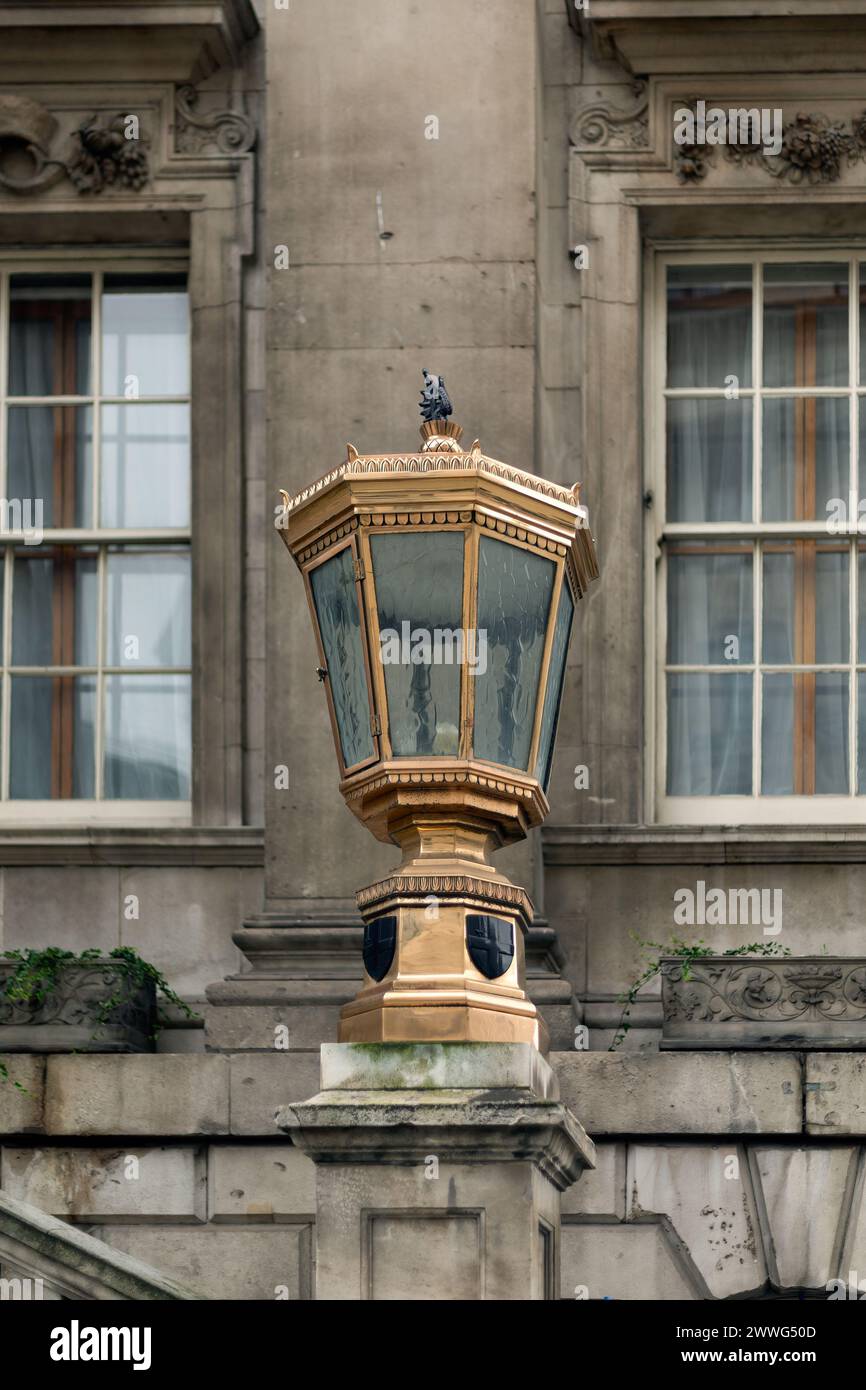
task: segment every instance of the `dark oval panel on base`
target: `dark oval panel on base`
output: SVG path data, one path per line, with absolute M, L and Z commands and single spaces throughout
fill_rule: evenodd
M 397 919 L 396 915 L 384 915 L 364 924 L 363 960 L 365 968 L 369 976 L 377 982 L 381 981 L 390 969 L 395 954 Z
M 514 957 L 514 926 L 510 920 L 484 914 L 468 914 L 466 920 L 467 949 L 474 965 L 487 979 L 496 979 L 507 971 Z

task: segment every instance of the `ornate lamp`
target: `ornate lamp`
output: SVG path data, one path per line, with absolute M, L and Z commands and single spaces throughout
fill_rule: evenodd
M 528 896 L 491 865 L 490 853 L 542 823 L 574 607 L 599 569 L 579 486 L 568 489 L 484 456 L 477 441 L 465 452 L 442 380 L 425 372 L 421 453 L 363 456 L 349 444 L 346 462 L 285 503 L 276 523 L 306 582 L 346 803 L 378 839 L 398 845 L 404 857 L 396 871 L 356 895 L 364 923 L 364 985 L 341 1013 L 340 1042 L 471 1041 L 529 1042 L 546 1051 L 546 1028 L 524 990 L 523 935 L 533 916 Z

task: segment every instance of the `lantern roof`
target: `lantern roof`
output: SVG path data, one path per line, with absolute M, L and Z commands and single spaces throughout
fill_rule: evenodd
M 448 420 L 434 419 L 421 426 L 426 445 L 418 453 L 361 454 L 348 443 L 346 460 L 292 497 L 283 491 L 283 504 L 275 524 L 299 565 L 361 525 L 420 525 L 474 520 L 505 536 L 526 540 L 567 557 L 572 581 L 579 598 L 599 572 L 587 507 L 581 501 L 581 483 L 568 487 L 525 471 L 484 454 L 477 439 L 466 452 L 460 446 L 461 427 Z

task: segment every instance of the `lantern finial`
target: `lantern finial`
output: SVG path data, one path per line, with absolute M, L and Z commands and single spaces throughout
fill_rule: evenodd
M 426 369 L 422 369 L 424 380 L 421 399 L 419 405 L 423 421 L 444 420 L 453 413 L 453 407 L 446 391 L 443 377 L 430 374 Z

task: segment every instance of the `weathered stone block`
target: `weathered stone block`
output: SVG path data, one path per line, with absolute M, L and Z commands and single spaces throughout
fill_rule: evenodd
M 242 1053 L 228 1058 L 230 1082 L 230 1133 L 240 1136 L 264 1135 L 274 1138 L 278 1132 L 274 1117 L 276 1110 L 286 1104 L 305 1100 L 317 1091 L 319 1079 L 319 1056 L 317 1052 Z
M 323 1091 L 436 1090 L 484 1089 L 525 1090 L 545 1099 L 556 1099 L 555 1079 L 548 1064 L 535 1047 L 525 1043 L 446 1043 L 323 1044 L 321 1051 L 321 1085 Z
M 569 1222 L 562 1225 L 561 1298 L 636 1300 L 688 1300 L 702 1297 L 701 1291 L 695 1286 L 661 1223 L 605 1225 L 577 1224 Z
M 745 1155 L 736 1144 L 713 1145 L 689 1144 L 665 1145 L 637 1144 L 629 1146 L 627 1184 L 629 1220 L 640 1221 L 652 1216 L 665 1216 L 671 1224 L 673 1236 L 683 1243 L 705 1283 L 708 1297 L 721 1298 L 740 1296 L 762 1289 L 768 1276 Z
M 309 1226 L 210 1226 L 194 1228 L 149 1227 L 134 1225 L 99 1226 L 95 1233 L 115 1249 L 122 1250 L 173 1276 L 199 1295 L 212 1299 L 245 1300 L 303 1299 L 311 1296 L 311 1231 Z
M 866 1135 L 866 1055 L 851 1053 L 813 1053 L 805 1056 L 805 1128 L 807 1133 L 815 1135 Z
M 43 1057 L 20 1054 L 0 1054 L 0 1061 L 8 1070 L 8 1080 L 0 1079 L 0 1134 L 40 1134 L 44 1132 L 44 1118 L 43 1114 L 46 1062 Z M 16 1081 L 24 1090 L 16 1089 Z
M 613 1220 L 623 1220 L 625 1216 L 626 1188 L 626 1145 L 622 1143 L 603 1143 L 595 1146 L 596 1165 L 594 1170 L 587 1169 L 575 1184 L 562 1193 L 561 1206 L 563 1215 L 605 1216 Z
M 32 1204 L 65 1220 L 122 1219 L 152 1222 L 167 1221 L 202 1221 L 206 1219 L 206 1177 L 203 1151 L 192 1147 L 144 1148 L 132 1145 L 121 1148 L 4 1148 L 0 1160 L 0 1177 L 4 1191 L 11 1197 Z
M 591 1135 L 644 1134 L 702 1134 L 799 1133 L 801 1129 L 802 1089 L 799 1059 L 794 1055 L 753 1053 L 689 1053 L 635 1054 L 578 1052 L 552 1054 L 551 1060 L 559 1078 L 562 1099 Z
M 100 1136 L 152 1136 L 226 1134 L 229 1129 L 229 1069 L 227 1059 L 220 1056 L 167 1054 L 146 1056 L 52 1056 L 47 1063 L 45 1132 L 53 1135 Z
M 209 1004 L 205 1006 L 207 1047 L 209 1051 L 231 1052 L 248 1050 L 273 1053 L 276 1037 L 286 1035 L 290 1049 L 315 1049 L 324 1038 L 336 1036 L 339 1023 L 340 1006 L 335 1004 L 298 1003 L 292 1000 L 282 1004 Z M 296 994 L 292 982 L 287 982 L 286 992 Z
M 234 1145 L 215 1145 L 210 1148 L 208 1207 L 210 1219 L 218 1222 L 275 1221 L 295 1220 L 302 1215 L 313 1221 L 315 1212 L 315 1167 L 312 1160 L 288 1143 L 284 1141 L 273 1145 L 238 1146 Z

